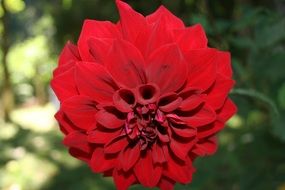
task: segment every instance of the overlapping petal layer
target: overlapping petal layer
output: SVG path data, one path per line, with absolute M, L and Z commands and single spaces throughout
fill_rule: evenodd
M 51 85 L 61 103 L 60 109 L 56 115 L 61 131 L 66 135 L 63 142 L 69 149 L 71 155 L 86 162 L 94 172 L 102 173 L 106 176 L 113 176 L 115 184 L 119 190 L 126 190 L 130 185 L 138 183 L 146 187 L 158 187 L 163 190 L 172 190 L 176 182 L 184 184 L 191 182 L 194 170 L 192 163 L 196 157 L 214 154 L 217 148 L 216 133 L 223 129 L 225 122 L 237 111 L 234 103 L 228 98 L 228 94 L 234 84 L 232 73 L 229 53 L 207 47 L 207 38 L 201 25 L 186 27 L 180 19 L 175 16 L 162 6 L 154 13 L 146 17 L 136 12 L 127 4 L 118 0 L 116 2 L 121 19 L 117 24 L 106 21 L 86 20 L 83 25 L 82 31 L 76 46 L 68 42 L 61 54 Z

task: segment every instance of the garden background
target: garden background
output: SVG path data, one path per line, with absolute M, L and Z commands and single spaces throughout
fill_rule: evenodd
M 183 20 L 188 25 L 200 23 L 204 26 L 208 37 L 210 46 L 224 50 L 229 50 L 232 55 L 232 63 L 236 85 L 230 95 L 238 106 L 239 111 L 228 123 L 224 130 L 219 135 L 219 149 L 216 154 L 210 157 L 198 158 L 194 163 L 197 169 L 191 184 L 185 186 L 177 184 L 175 190 L 285 190 L 285 0 L 164 0 L 128 0 L 134 9 L 146 15 L 151 13 L 162 4 Z M 87 166 L 68 155 L 67 151 L 61 143 L 62 135 L 53 117 L 58 105 L 49 85 L 53 70 L 56 66 L 58 56 L 66 41 L 70 40 L 76 43 L 84 19 L 110 20 L 117 22 L 118 14 L 113 0 L 0 0 L 0 97 L 0 189 L 7 190 L 111 190 L 115 188 L 110 178 L 103 178 L 98 174 L 93 174 Z M 144 189 L 139 185 L 132 188 L 132 190 Z

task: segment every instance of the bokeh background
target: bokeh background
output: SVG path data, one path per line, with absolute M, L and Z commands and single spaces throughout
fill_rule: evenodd
M 209 45 L 223 50 L 230 50 L 232 54 L 232 62 L 236 84 L 235 88 L 230 95 L 238 105 L 239 111 L 228 123 L 226 128 L 219 134 L 220 149 L 214 156 L 197 159 L 195 163 L 197 170 L 190 185 L 177 185 L 175 189 L 180 190 L 188 189 L 193 190 L 285 190 L 285 8 L 285 0 L 279 0 L 129 0 L 128 2 L 138 11 L 145 15 L 151 13 L 162 4 L 182 19 L 187 25 L 201 23 L 205 28 L 209 41 Z M 76 43 L 84 19 L 89 18 L 101 20 L 110 20 L 116 22 L 119 17 L 113 0 L 0 0 L 0 97 L 0 190 L 110 190 L 115 189 L 111 179 L 92 173 L 87 166 L 71 157 L 61 143 L 62 136 L 53 117 L 58 105 L 49 85 L 53 70 L 56 66 L 59 53 L 67 39 Z M 130 189 L 143 189 L 139 185 Z

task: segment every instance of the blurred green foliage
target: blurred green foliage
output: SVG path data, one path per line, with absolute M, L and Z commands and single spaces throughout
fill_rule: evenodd
M 204 0 L 152 0 L 147 1 L 139 0 L 127 0 L 135 9 L 145 15 L 149 14 L 163 4 L 188 25 L 200 23 L 204 26 L 208 37 L 210 46 L 231 52 L 236 85 L 231 94 L 239 109 L 239 113 L 229 121 L 227 127 L 219 135 L 220 147 L 217 153 L 211 157 L 200 158 L 194 163 L 197 169 L 191 184 L 185 186 L 177 185 L 175 189 L 180 190 L 186 189 L 199 190 L 285 190 L 285 184 L 285 9 L 285 0 L 270 1 L 260 0 L 222 0 L 218 1 Z M 50 189 L 54 190 L 65 189 L 72 190 L 87 189 L 115 189 L 111 179 L 106 179 L 97 174 L 93 174 L 85 165 L 69 156 L 66 150 L 61 143 L 62 137 L 53 118 L 53 114 L 56 110 L 52 104 L 47 102 L 49 93 L 49 83 L 53 69 L 56 65 L 57 56 L 66 41 L 70 40 L 76 43 L 84 19 L 110 20 L 116 22 L 118 15 L 113 0 L 84 0 L 80 1 L 72 0 L 5 0 L 6 14 L 9 21 L 7 27 L 0 23 L 0 34 L 8 30 L 7 39 L 10 47 L 7 57 L 7 61 L 11 77 L 12 87 L 16 101 L 16 107 L 11 114 L 12 122 L 6 123 L 0 118 L 0 189 L 8 190 L 29 189 Z M 3 74 L 1 69 L 0 74 L 0 88 L 3 89 Z M 4 16 L 3 7 L 0 7 L 0 18 Z M 143 189 L 139 185 L 130 189 Z M 36 101 L 40 99 L 45 101 Z

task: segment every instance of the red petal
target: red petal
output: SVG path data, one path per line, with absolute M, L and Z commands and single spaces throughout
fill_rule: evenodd
M 102 131 L 98 129 L 96 129 L 94 130 L 89 132 L 88 135 L 88 139 L 87 137 L 88 142 L 92 143 L 101 144 L 105 144 L 111 140 L 112 139 L 120 135 L 121 132 L 120 131 L 116 131 L 108 132 Z
M 133 88 L 137 86 L 146 82 L 146 80 L 144 68 L 144 60 L 141 54 L 136 47 L 129 43 L 129 42 L 121 40 L 115 40 L 111 49 L 109 53 L 108 59 L 106 62 L 106 66 L 109 71 L 113 77 L 121 86 L 126 87 Z
M 67 42 L 61 53 L 59 57 L 59 62 L 58 60 L 59 66 L 60 66 L 64 65 L 69 62 L 72 61 L 79 61 L 81 60 L 77 46 L 73 45 L 71 42 Z
M 132 90 L 122 88 L 122 89 L 119 90 L 115 92 L 115 94 L 113 96 L 113 102 L 116 108 L 121 111 L 127 113 L 132 111 L 134 106 L 135 106 L 136 102 L 135 96 Z
M 133 172 L 127 172 L 119 171 L 116 169 L 114 169 L 113 176 L 114 181 L 116 185 L 117 190 L 128 190 L 129 186 L 133 184 L 137 181 L 135 175 L 134 176 Z
M 168 92 L 173 92 L 179 89 L 184 83 L 186 79 L 187 75 L 187 69 L 183 56 L 180 51 L 177 45 L 173 44 L 169 44 L 171 45 L 166 45 L 160 48 L 153 53 L 150 57 L 148 62 L 147 71 L 148 81 L 156 83 L 161 89 L 161 93 Z
M 172 129 L 174 133 L 180 137 L 188 138 L 191 137 L 195 136 L 197 134 L 197 130 L 194 128 L 188 128 L 190 127 L 184 128 L 179 128 L 174 126 L 170 129 Z
M 142 185 L 146 187 L 152 188 L 156 186 L 157 186 L 158 183 L 161 177 L 162 171 L 162 167 L 159 165 L 154 165 L 152 161 L 152 154 L 149 150 L 145 155 L 141 157 L 135 166 L 134 169 L 135 174 L 137 178 Z
M 123 119 L 118 118 L 118 116 L 113 113 L 109 112 L 105 110 L 101 110 L 99 111 L 98 111 L 95 117 L 97 122 L 103 126 L 108 129 L 117 129 L 123 126 L 125 122 Z
M 164 45 L 168 44 L 173 43 L 173 39 L 171 34 L 170 31 L 167 30 L 167 21 L 163 16 L 163 19 L 161 19 L 156 23 L 153 26 L 149 26 L 149 33 L 148 35 L 149 37 L 146 42 L 147 42 L 145 55 L 147 57 L 154 51 Z
M 207 48 L 207 45 L 208 41 L 205 32 L 200 24 L 197 24 L 182 30 L 175 30 L 174 33 L 175 38 L 177 43 L 183 51 L 187 51 L 193 49 Z
M 125 149 L 128 144 L 128 141 L 125 136 L 119 136 L 118 134 L 116 138 L 114 135 L 114 138 L 110 140 L 106 144 L 104 147 L 104 152 L 107 154 L 114 154 L 119 152 Z M 122 132 L 120 131 L 119 131 L 120 133 Z
M 64 64 L 57 67 L 53 72 L 53 76 L 54 78 L 58 76 L 72 68 L 76 65 L 76 61 L 72 60 L 70 60 Z
M 79 51 L 83 61 L 92 61 L 94 60 L 89 50 L 88 41 L 91 37 L 98 38 L 112 38 L 112 39 L 120 37 L 120 33 L 117 29 L 116 25 L 108 21 L 107 21 L 86 20 L 85 19 L 82 29 L 78 42 L 78 45 Z
M 120 0 L 116 0 L 116 3 L 119 10 L 120 18 L 121 29 L 123 34 L 124 39 L 129 40 L 127 41 L 133 42 L 135 41 L 139 33 L 145 31 L 146 23 L 144 16 L 143 16 L 132 9 L 128 4 L 123 2 Z
M 155 130 L 157 130 L 157 134 L 160 141 L 164 143 L 168 143 L 170 140 L 169 135 L 167 134 L 163 134 L 158 131 L 158 129 Z
M 196 108 L 200 105 L 205 101 L 205 95 L 203 94 L 194 94 L 192 95 L 181 102 L 181 105 L 179 106 L 179 110 L 184 111 L 188 111 L 192 110 Z
M 128 146 L 120 153 L 120 154 L 119 158 L 121 166 L 124 171 L 128 171 L 130 169 L 135 165 L 138 160 L 140 156 L 140 148 L 139 144 L 136 145 L 132 147 Z
M 162 190 L 173 190 L 174 188 L 175 182 L 172 180 L 165 177 L 162 177 L 158 185 L 158 187 Z
M 56 95 L 60 101 L 63 101 L 68 98 L 78 94 L 78 91 L 75 84 L 74 77 L 74 68 L 70 68 L 69 70 L 53 78 L 51 82 L 51 86 Z
M 229 119 L 237 112 L 237 108 L 235 104 L 228 98 L 227 99 L 224 104 L 222 108 L 218 112 L 218 116 L 219 120 L 223 121 L 224 122 L 225 122 Z
M 194 171 L 194 167 L 193 169 L 192 164 L 188 159 L 185 163 L 177 162 L 171 158 L 173 157 L 171 157 L 169 154 L 168 159 L 167 166 L 164 171 L 163 174 L 165 176 L 177 182 L 184 184 L 191 182 L 192 178 L 192 174 Z
M 134 92 L 136 99 L 137 102 L 143 105 L 151 104 L 156 102 L 160 95 L 160 90 L 158 86 L 156 84 L 152 83 L 148 83 L 148 84 L 139 85 L 134 91 Z
M 118 87 L 117 86 L 110 75 L 102 65 L 98 64 L 83 62 L 79 63 L 81 64 L 77 64 L 76 69 L 76 78 L 75 78 L 80 94 L 83 94 L 89 96 L 99 103 L 107 102 L 111 102 L 112 100 L 113 95 L 115 91 Z
M 145 59 L 147 56 L 147 49 L 149 46 L 149 38 L 152 31 L 153 33 L 153 26 L 151 26 L 147 25 L 145 30 L 140 32 L 137 37 L 134 43 L 133 43 L 139 50 Z
M 181 119 L 187 123 L 187 125 L 194 127 L 202 126 L 208 124 L 212 122 L 216 119 L 216 114 L 214 110 L 209 106 L 206 104 L 196 113 L 191 116 L 185 117 L 180 117 Z
M 95 148 L 93 152 L 91 161 L 90 165 L 93 171 L 99 173 L 107 171 L 113 168 L 115 168 L 114 167 L 116 163 L 116 158 L 109 157 L 105 156 L 103 149 L 104 148 L 98 147 L 96 148 Z
M 194 153 L 200 156 L 212 155 L 213 154 L 217 151 L 217 141 L 216 137 L 212 137 L 209 139 L 204 139 L 199 141 L 196 145 L 196 146 L 193 151 Z
M 183 143 L 177 141 L 173 139 L 171 139 L 170 144 L 170 148 L 172 152 L 173 152 L 176 157 L 183 161 L 185 161 L 186 160 L 188 156 L 188 152 L 189 152 L 196 142 L 197 141 L 196 138 L 193 138 L 187 142 L 183 142 Z
M 160 110 L 164 112 L 170 112 L 178 108 L 180 105 L 182 101 L 182 98 L 180 97 L 175 93 L 168 93 L 166 94 L 165 94 L 159 98 L 158 105 Z
M 218 51 L 218 53 L 215 60 L 213 61 L 215 61 L 217 65 L 217 69 L 218 73 L 225 76 L 225 77 L 232 78 L 232 74 L 231 61 L 231 56 L 229 52 L 226 52 Z
M 229 92 L 233 86 L 234 85 L 234 81 L 223 76 L 219 74 L 218 73 L 217 78 L 211 90 L 206 98 L 207 103 L 216 110 L 222 107 L 227 97 Z
M 177 114 L 173 114 L 171 113 L 166 115 L 168 119 L 171 123 L 171 124 L 180 125 L 185 125 L 186 124 Z
M 215 57 L 217 54 L 217 50 L 208 48 L 206 49 L 192 50 L 185 52 L 185 57 L 189 65 L 189 72 L 188 83 L 186 87 L 185 88 L 189 87 L 203 90 L 207 90 L 214 82 L 216 78 L 217 67 L 214 61 Z
M 224 122 L 222 122 L 218 120 L 216 120 L 216 121 L 210 124 L 203 126 L 197 128 L 197 137 L 200 138 L 205 138 L 213 135 L 220 131 L 224 128 Z
M 78 130 L 78 128 L 69 120 L 61 109 L 55 114 L 54 118 L 55 117 L 59 124 L 60 128 L 61 131 L 65 134 L 67 134 L 76 130 Z
M 87 153 L 88 153 L 92 150 L 91 149 L 87 141 L 87 136 L 81 132 L 75 131 L 70 133 L 64 138 L 63 143 L 64 145 L 71 148 L 75 148 Z
M 76 148 L 69 148 L 69 151 L 70 155 L 71 155 L 76 158 L 85 162 L 88 164 L 90 163 L 91 155 L 92 155 L 91 153 L 87 153 L 80 150 Z
M 89 97 L 78 95 L 79 96 L 74 96 L 64 101 L 61 108 L 62 110 L 70 120 L 77 127 L 84 130 L 87 130 L 96 125 L 95 115 L 97 111 L 96 107 L 96 103 L 89 98 Z
M 177 17 L 174 15 L 167 9 L 163 6 L 160 6 L 154 13 L 146 17 L 146 19 L 149 24 L 153 24 L 157 22 L 161 19 L 164 18 L 166 21 L 167 19 L 167 28 L 170 29 L 176 29 L 183 28 L 185 27 L 183 22 Z
M 162 147 L 156 143 L 154 143 L 152 147 L 152 154 L 153 162 L 154 164 L 158 163 L 161 164 L 166 162 L 166 161 L 163 151 Z
M 106 59 L 108 55 L 108 53 L 110 49 L 113 42 L 113 39 L 107 38 L 95 38 L 91 37 L 93 38 L 89 38 L 89 40 L 87 41 L 89 48 L 90 53 L 94 61 L 101 64 L 104 64 Z
M 80 61 L 81 59 L 78 50 L 77 46 L 73 45 L 71 42 L 67 42 L 59 57 L 58 63 L 58 67 L 53 71 L 53 76 L 56 77 L 61 74 L 68 70 L 74 66 L 76 61 Z

